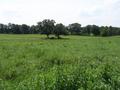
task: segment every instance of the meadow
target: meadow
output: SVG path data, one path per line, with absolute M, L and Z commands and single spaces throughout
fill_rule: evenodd
M 47 38 L 43 35 L 14 35 L 0 34 L 0 90 L 120 90 L 120 36 L 109 37 L 105 37 L 75 36 L 62 36 L 65 38 L 60 40 L 56 39 L 44 39 Z

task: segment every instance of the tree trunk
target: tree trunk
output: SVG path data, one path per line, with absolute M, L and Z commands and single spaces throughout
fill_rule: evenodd
M 47 33 L 47 37 L 49 40 L 49 35 Z
M 60 37 L 61 36 L 57 35 L 57 38 L 60 39 Z

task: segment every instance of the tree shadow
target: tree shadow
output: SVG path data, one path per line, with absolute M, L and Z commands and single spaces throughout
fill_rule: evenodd
M 47 40 L 69 40 L 70 38 L 61 37 L 59 38 L 54 37 L 50 37 L 48 38 L 42 38 L 40 39 Z

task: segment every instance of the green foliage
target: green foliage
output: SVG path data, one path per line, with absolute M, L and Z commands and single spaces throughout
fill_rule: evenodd
M 54 28 L 55 21 L 53 20 L 46 19 L 41 22 L 38 22 L 38 25 L 41 30 L 41 31 L 42 34 L 46 34 L 48 39 L 49 37 L 50 36 L 48 35 L 53 34 L 54 30 L 55 26 Z
M 58 40 L 60 37 L 60 35 L 66 35 L 67 33 L 67 31 L 64 25 L 62 24 L 56 24 L 53 34 L 54 33 L 56 37 L 57 35 Z
M 3 24 L 0 24 L 0 34 L 43 34 L 47 35 L 47 38 L 49 38 L 49 35 L 54 35 L 58 38 L 61 38 L 58 36 L 63 35 L 75 35 L 90 36 L 115 36 L 120 35 L 120 28 L 118 27 L 106 26 L 106 27 L 104 26 L 100 27 L 96 25 L 89 25 L 82 27 L 81 28 L 81 24 L 77 23 L 73 23 L 68 25 L 68 26 L 63 25 L 62 23 L 58 24 L 55 25 L 56 22 L 53 20 L 48 19 L 44 19 L 44 20 L 37 23 L 37 25 L 27 26 L 29 25 L 23 24 L 21 25 L 9 23 L 7 25 Z M 54 37 L 51 37 L 51 39 L 54 39 Z
M 80 35 L 81 33 L 81 24 L 77 23 L 73 23 L 68 26 L 68 30 L 69 30 L 71 34 L 76 35 Z
M 108 35 L 109 32 L 108 27 L 101 27 L 101 31 L 100 35 L 103 36 L 108 36 L 109 34 Z
M 110 38 L 103 37 L 71 36 L 67 36 L 65 37 L 70 39 L 52 40 L 49 39 L 45 40 L 45 36 L 41 35 L 6 35 L 2 34 L 4 35 L 0 35 L 0 90 L 119 90 L 120 88 L 120 54 L 119 56 L 120 50 L 120 40 L 119 36 L 115 37 L 108 37 Z
M 94 25 L 92 25 L 91 29 L 91 33 L 95 36 L 96 36 L 100 35 L 100 28 L 98 26 Z

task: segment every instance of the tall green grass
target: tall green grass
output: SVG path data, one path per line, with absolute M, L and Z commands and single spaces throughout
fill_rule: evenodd
M 53 40 L 45 39 L 45 36 L 39 35 L 6 35 L 2 34 L 4 35 L 0 35 L 0 90 L 120 90 L 120 38 L 119 36 L 115 37 L 97 37 L 75 36 L 68 36 L 64 38 L 66 39 L 56 40 L 58 39 Z

